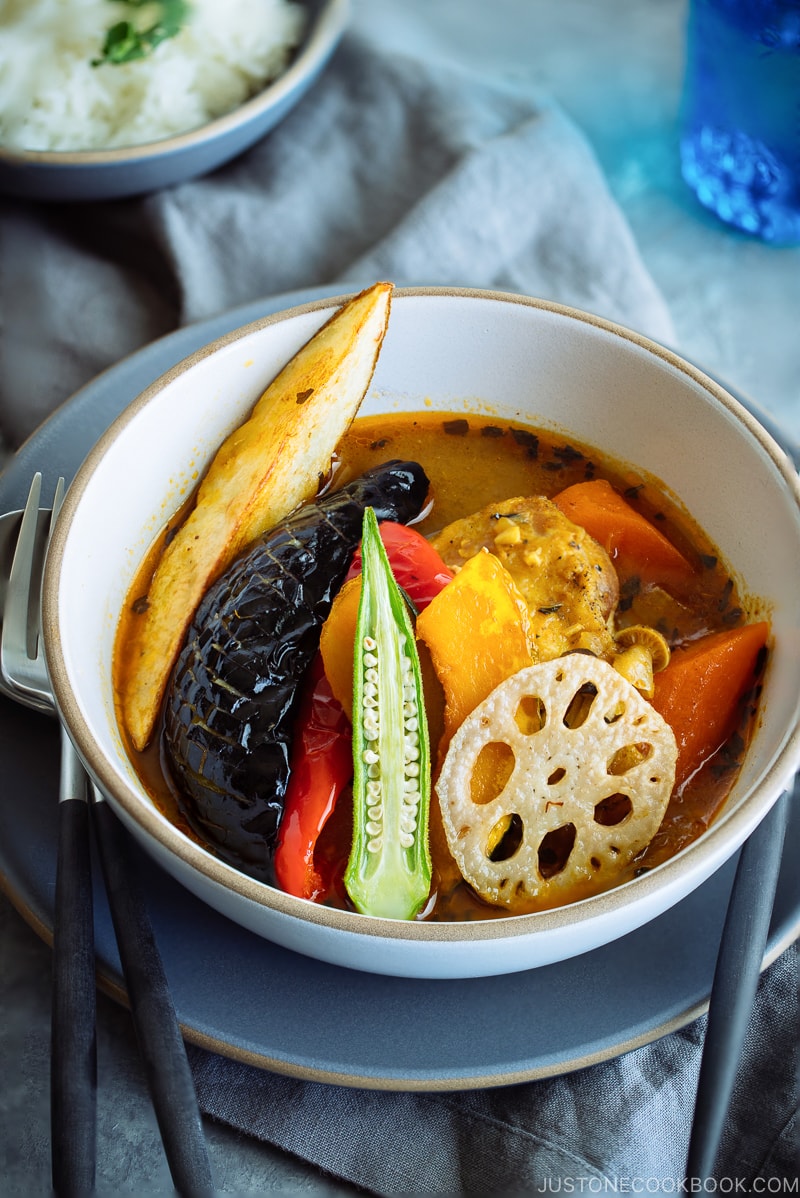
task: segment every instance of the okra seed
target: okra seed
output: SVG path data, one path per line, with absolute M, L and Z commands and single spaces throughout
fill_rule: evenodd
M 366 832 L 371 837 L 377 837 L 381 831 L 381 825 L 377 822 L 369 821 L 366 825 Z
M 414 842 L 414 835 L 404 832 L 400 832 L 399 839 L 400 843 L 403 848 L 409 848 L 413 846 Z
M 372 854 L 380 852 L 382 845 L 382 838 L 378 836 L 367 841 L 367 849 Z
M 404 772 L 405 776 L 415 778 L 419 776 L 419 765 L 414 761 L 410 761 L 405 764 Z
M 366 652 L 363 657 L 363 660 L 366 667 L 375 668 L 378 664 L 378 658 L 374 653 Z
M 376 822 L 380 821 L 383 817 L 383 809 L 381 805 L 368 807 L 367 812 L 369 819 Z
M 365 650 L 370 651 L 374 651 L 377 647 L 377 642 L 371 636 L 367 635 L 363 639 L 362 643 Z
M 372 779 L 380 778 L 380 767 L 377 761 L 368 765 L 367 770 L 367 777 Z
M 378 681 L 378 673 L 377 669 L 372 668 L 368 668 L 365 672 L 364 678 L 366 682 L 377 683 Z
M 367 793 L 372 796 L 379 796 L 381 793 L 381 782 L 377 780 L 372 780 L 367 782 Z
M 378 693 L 378 689 L 374 682 L 365 682 L 363 689 L 364 696 L 375 697 Z
M 369 748 L 363 751 L 362 758 L 363 762 L 369 766 L 377 764 L 379 761 L 379 755 L 373 750 Z M 371 777 L 380 776 L 378 775 L 368 775 Z

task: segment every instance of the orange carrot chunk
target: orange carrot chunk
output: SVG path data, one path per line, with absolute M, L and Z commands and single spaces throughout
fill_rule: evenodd
M 659 584 L 667 587 L 689 583 L 694 576 L 694 569 L 673 544 L 651 522 L 638 512 L 602 478 L 572 485 L 555 496 L 553 500 L 567 518 L 584 529 L 605 548 L 619 574 L 624 578 L 637 575 L 643 583 Z
M 673 729 L 678 746 L 676 785 L 680 785 L 719 749 L 735 731 L 741 699 L 753 681 L 760 653 L 766 645 L 770 624 L 760 622 L 710 634 L 675 650 L 667 667 L 655 676 L 655 692 L 651 703 Z

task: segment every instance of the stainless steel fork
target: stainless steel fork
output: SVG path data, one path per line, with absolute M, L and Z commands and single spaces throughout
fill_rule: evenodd
M 133 1020 L 148 1084 L 172 1176 L 179 1194 L 196 1195 L 213 1193 L 210 1165 L 193 1081 L 161 958 L 155 941 L 143 894 L 118 821 L 98 790 L 91 785 L 63 724 L 61 724 L 61 776 L 59 802 L 59 839 L 54 930 L 54 984 L 52 1054 L 52 1167 L 54 1188 L 59 1195 L 90 1193 L 94 1185 L 96 1144 L 95 978 L 89 838 L 90 809 Z M 59 480 L 49 518 L 40 512 L 41 474 L 33 479 L 21 523 L 5 594 L 0 637 L 0 672 L 5 693 L 36 710 L 57 715 L 40 634 L 41 582 L 47 547 L 64 496 L 64 480 Z
M 96 1002 L 92 888 L 90 866 L 88 792 L 85 775 L 62 725 L 57 857 L 53 939 L 53 985 L 51 1027 L 51 1146 L 53 1186 L 57 1194 L 88 1193 L 94 1188 L 96 1137 Z M 54 712 L 39 631 L 40 578 L 46 547 L 63 499 L 64 481 L 59 479 L 51 513 L 40 517 L 41 474 L 35 475 L 22 518 L 5 596 L 0 641 L 0 661 L 6 692 L 36 710 Z

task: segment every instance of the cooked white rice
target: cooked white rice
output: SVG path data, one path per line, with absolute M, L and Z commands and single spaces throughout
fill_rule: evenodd
M 118 21 L 132 20 L 139 29 L 153 25 L 159 14 L 159 3 L 137 8 L 115 0 L 0 0 L 0 144 L 17 149 L 60 151 L 115 148 L 163 139 L 199 126 L 237 107 L 285 69 L 292 49 L 301 39 L 305 14 L 301 6 L 288 0 L 192 0 L 190 20 L 175 37 L 165 40 L 147 57 L 130 63 L 91 65 L 101 54 L 106 31 Z

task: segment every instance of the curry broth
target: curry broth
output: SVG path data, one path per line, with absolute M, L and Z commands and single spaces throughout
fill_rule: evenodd
M 337 486 L 392 458 L 420 461 L 431 481 L 432 506 L 417 526 L 426 535 L 495 502 L 526 494 L 552 496 L 572 484 L 595 478 L 606 478 L 636 508 L 651 520 L 699 570 L 691 595 L 676 599 L 660 591 L 623 587 L 616 625 L 647 623 L 658 629 L 671 644 L 741 623 L 746 619 L 743 602 L 708 538 L 652 478 L 581 445 L 540 430 L 481 417 L 429 412 L 358 418 L 339 445 L 333 485 Z M 754 723 L 758 689 L 756 685 L 743 704 L 739 729 L 724 748 L 673 795 L 659 832 L 638 859 L 620 877 L 621 882 L 662 862 L 693 841 L 710 825 L 730 790 Z M 202 844 L 181 814 L 180 799 L 165 767 L 158 736 L 144 752 L 127 749 L 155 805 L 188 836 Z M 335 865 L 336 880 L 326 901 L 334 906 L 350 907 L 341 879 L 349 850 L 352 799 L 344 793 L 320 838 L 316 852 Z M 449 894 L 439 893 L 434 834 L 434 888 L 422 917 L 434 920 L 483 919 L 508 915 L 475 896 L 465 882 Z M 120 621 L 115 654 L 115 693 L 119 694 L 126 674 L 126 648 L 134 642 L 137 615 L 169 527 L 147 556 L 130 591 L 130 600 Z M 426 670 L 426 696 L 431 708 L 431 740 L 434 758 L 441 698 L 432 669 Z M 170 522 L 173 530 L 184 516 L 185 509 Z

